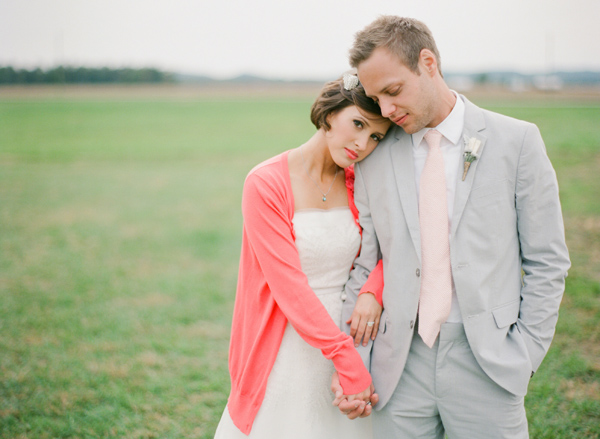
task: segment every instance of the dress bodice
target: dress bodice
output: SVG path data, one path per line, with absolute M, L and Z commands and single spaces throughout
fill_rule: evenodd
M 360 233 L 350 209 L 346 207 L 326 209 L 306 209 L 295 212 L 293 223 L 296 236 L 296 244 L 300 257 L 302 269 L 307 276 L 312 289 L 318 295 L 321 290 L 336 288 L 339 292 L 347 281 L 354 260 L 360 247 Z

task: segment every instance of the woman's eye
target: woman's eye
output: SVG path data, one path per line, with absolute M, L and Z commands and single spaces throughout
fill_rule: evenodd
M 353 120 L 354 125 L 358 128 L 362 128 L 363 126 L 362 122 L 358 120 Z
M 379 142 L 381 139 L 378 135 L 374 134 L 372 136 L 371 134 L 371 138 L 376 142 Z
M 397 96 L 400 92 L 400 88 L 398 88 L 394 90 L 389 92 L 389 95 L 392 96 Z

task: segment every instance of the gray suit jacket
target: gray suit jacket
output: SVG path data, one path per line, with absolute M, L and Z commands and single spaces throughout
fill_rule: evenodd
M 452 273 L 467 338 L 477 361 L 490 378 L 514 395 L 525 395 L 530 377 L 543 360 L 554 334 L 565 278 L 570 264 L 564 238 L 564 230 L 556 177 L 539 131 L 535 125 L 481 109 L 460 96 L 466 102 L 464 136 L 479 138 L 482 143 L 481 155 L 472 164 L 465 181 L 461 180 L 463 164 L 461 160 L 455 198 L 450 243 Z M 380 401 L 376 409 L 384 407 L 399 382 L 408 354 L 417 315 L 420 286 L 421 251 L 417 194 L 415 185 L 412 140 L 400 127 L 394 127 L 370 156 L 356 166 L 355 199 L 363 229 L 362 249 L 346 287 L 342 323 L 351 315 L 358 292 L 379 258 L 383 259 L 385 285 L 383 295 L 384 309 L 376 341 L 359 350 L 371 372 Z

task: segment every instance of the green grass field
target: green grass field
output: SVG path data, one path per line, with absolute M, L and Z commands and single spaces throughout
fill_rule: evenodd
M 183 99 L 3 99 L 0 89 L 0 438 L 211 438 L 225 404 L 229 389 L 227 366 L 228 340 L 235 289 L 241 232 L 240 198 L 243 179 L 255 163 L 304 142 L 314 131 L 308 119 L 311 98 Z M 484 107 L 533 122 L 539 125 L 558 175 L 572 261 L 554 345 L 533 381 L 526 402 L 532 438 L 600 438 L 600 181 L 600 104 L 507 101 L 476 101 Z

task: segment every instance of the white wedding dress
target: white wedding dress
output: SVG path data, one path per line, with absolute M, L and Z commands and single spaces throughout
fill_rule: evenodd
M 334 370 L 332 362 L 324 357 L 319 349 L 312 347 L 299 336 L 288 322 L 274 366 L 269 376 L 265 397 L 248 437 L 235 427 L 226 408 L 215 434 L 215 439 L 334 439 L 372 439 L 371 417 L 349 421 L 332 403 L 334 396 L 330 390 L 332 374 Z M 302 268 L 308 278 L 310 285 L 336 323 L 340 322 L 342 305 L 341 294 L 360 244 L 360 235 L 352 214 L 348 207 L 325 210 L 309 209 L 296 212 L 293 221 Z

